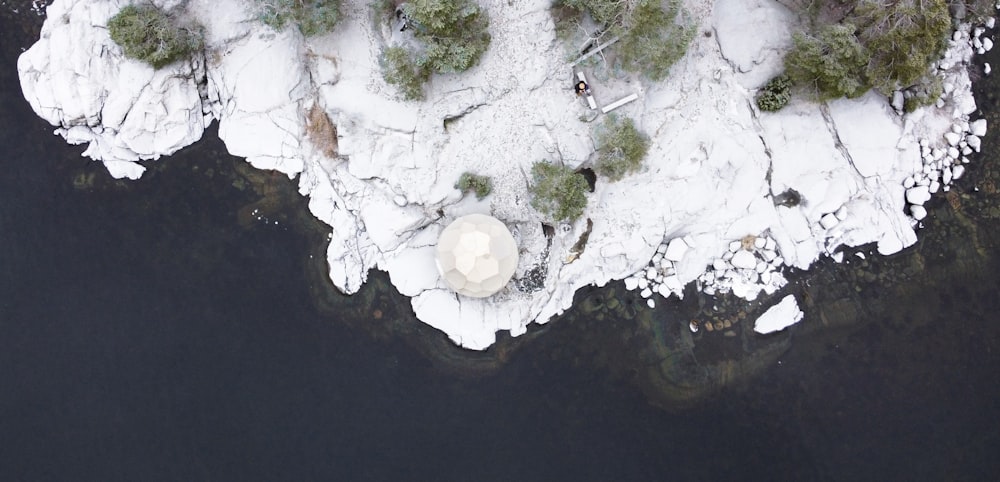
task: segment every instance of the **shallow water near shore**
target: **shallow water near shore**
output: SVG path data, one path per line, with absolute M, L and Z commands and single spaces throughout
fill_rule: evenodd
M 951 196 L 936 198 L 918 245 L 894 257 L 862 260 L 849 251 L 846 266 L 824 261 L 789 285 L 807 312 L 806 320 L 784 333 L 763 339 L 746 333 L 757 305 L 690 296 L 651 310 L 619 284 L 581 291 L 574 310 L 519 339 L 504 339 L 484 355 L 455 349 L 440 334 L 414 321 L 407 300 L 395 293 L 380 273 L 355 297 L 337 295 L 323 279 L 324 233 L 286 178 L 257 172 L 227 154 L 212 129 L 200 143 L 157 163 L 140 182 L 112 181 L 101 166 L 79 157 L 82 147 L 65 146 L 22 100 L 13 65 L 19 52 L 33 41 L 39 21 L 23 5 L 20 15 L 1 5 L 0 136 L 4 169 L 0 177 L 0 383 L 0 478 L 7 480 L 301 480 L 324 479 L 429 480 L 987 480 L 1000 471 L 997 374 L 1000 367 L 999 163 L 994 152 L 977 159 Z M 685 328 L 690 318 L 736 321 L 735 328 L 692 336 Z M 995 77 L 979 84 L 992 126 L 998 126 Z M 996 128 L 985 138 L 986 153 L 1000 141 Z

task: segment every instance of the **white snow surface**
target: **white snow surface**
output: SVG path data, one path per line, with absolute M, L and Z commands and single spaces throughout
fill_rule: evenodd
M 217 118 L 226 148 L 262 169 L 275 169 L 297 180 L 314 216 L 331 226 L 328 259 L 332 283 L 347 294 L 358 291 L 372 268 L 385 270 L 401 293 L 412 298 L 415 315 L 465 348 L 486 349 L 503 329 L 516 336 L 569 308 L 576 289 L 627 277 L 647 267 L 662 242 L 683 236 L 688 249 L 672 249 L 669 281 L 679 287 L 702 276 L 735 239 L 768 234 L 785 265 L 804 268 L 839 246 L 877 242 L 879 253 L 895 253 L 917 240 L 907 211 L 903 180 L 922 169 L 919 138 L 942 145 L 954 119 L 976 110 L 964 63 L 972 56 L 968 42 L 953 42 L 945 74 L 954 88 L 943 107 L 921 109 L 902 118 L 879 93 L 822 104 L 796 99 L 779 113 L 758 113 L 753 102 L 754 91 L 781 70 L 782 56 L 801 20 L 775 0 L 685 0 L 700 33 L 664 82 L 592 81 L 596 98 L 604 104 L 632 91 L 641 97 L 615 112 L 632 118 L 652 139 L 644 170 L 617 183 L 599 182 L 580 221 L 557 226 L 550 241 L 543 233 L 541 216 L 530 207 L 526 187 L 531 164 L 545 159 L 575 167 L 586 165 L 594 148 L 591 124 L 579 120 L 592 112 L 572 91 L 573 72 L 562 44 L 556 40 L 548 0 L 482 0 L 491 20 L 492 45 L 477 67 L 460 75 L 436 75 L 428 86 L 426 102 L 406 102 L 380 78 L 378 54 L 399 33 L 371 21 L 368 0 L 345 0 L 341 24 L 331 34 L 306 40 L 293 29 L 278 33 L 253 21 L 242 0 L 188 0 L 187 11 L 206 27 L 206 55 L 155 70 L 125 57 L 107 34 L 106 22 L 127 0 L 54 0 L 39 41 L 19 58 L 18 67 L 25 99 L 71 144 L 89 144 L 83 155 L 102 161 L 114 177 L 138 178 L 145 169 L 139 161 L 170 154 L 198 140 L 206 125 Z M 521 250 L 515 281 L 491 298 L 463 298 L 449 291 L 434 269 L 433 249 L 442 227 L 469 212 L 493 215 L 509 226 Z M 338 158 L 329 159 L 306 136 L 306 112 L 318 104 L 337 127 Z M 493 194 L 481 202 L 452 187 L 465 170 L 493 177 Z M 774 197 L 794 189 L 802 199 L 796 206 L 776 206 Z M 593 224 L 583 253 L 569 252 L 586 229 L 588 218 Z M 531 272 L 543 280 L 533 289 L 517 281 Z M 836 222 L 819 223 L 824 215 L 847 212 Z
M 805 314 L 800 310 L 794 295 L 786 295 L 783 299 L 771 307 L 758 317 L 754 324 L 754 329 L 757 333 L 764 334 L 773 333 L 784 329 L 800 321 Z

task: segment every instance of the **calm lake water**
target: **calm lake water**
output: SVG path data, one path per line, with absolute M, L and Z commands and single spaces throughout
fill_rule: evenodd
M 14 66 L 18 53 L 33 42 L 38 23 L 19 1 L 0 6 L 0 146 L 0 480 L 791 480 L 995 480 L 1000 470 L 1000 351 L 1000 268 L 989 222 L 969 213 L 972 225 L 982 224 L 974 263 L 928 241 L 884 263 L 887 268 L 921 260 L 906 281 L 859 294 L 872 309 L 852 328 L 801 332 L 788 351 L 758 375 L 685 409 L 665 410 L 652 404 L 642 388 L 612 361 L 602 361 L 604 340 L 586 331 L 596 322 L 557 320 L 504 359 L 499 368 L 472 374 L 444 368 L 398 332 L 368 328 L 410 319 L 402 298 L 368 288 L 355 298 L 333 297 L 340 311 L 319 307 L 314 270 L 323 235 L 294 227 L 307 208 L 301 200 L 261 206 L 259 192 L 234 181 L 244 162 L 228 156 L 212 131 L 201 142 L 160 163 L 140 182 L 111 181 L 101 166 L 78 156 L 83 148 L 65 146 L 22 100 Z M 937 231 L 941 246 L 970 244 L 966 231 L 942 235 L 964 218 L 948 214 L 946 201 L 938 199 L 926 234 Z M 846 268 L 823 267 L 808 284 L 847 279 Z M 964 181 L 971 191 L 981 173 L 996 170 L 996 160 L 981 159 Z M 265 209 L 269 222 L 247 217 L 248 205 Z M 434 332 L 420 330 L 408 336 L 435 338 Z M 290 186 L 276 177 L 263 186 Z M 21 5 L 22 14 L 11 13 L 9 4 Z

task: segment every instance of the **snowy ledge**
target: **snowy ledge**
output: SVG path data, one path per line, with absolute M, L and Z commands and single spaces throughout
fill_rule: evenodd
M 818 104 L 797 99 L 778 113 L 760 113 L 752 101 L 755 91 L 778 72 L 799 18 L 774 0 L 685 0 L 701 32 L 666 81 L 657 84 L 611 81 L 594 91 L 602 105 L 634 92 L 640 98 L 618 109 L 653 138 L 644 171 L 614 184 L 599 182 L 582 219 L 545 236 L 540 216 L 528 205 L 527 174 L 533 162 L 547 159 L 578 168 L 592 153 L 591 125 L 579 119 L 591 111 L 571 90 L 573 71 L 555 35 L 546 0 L 481 0 L 491 19 L 492 45 L 478 66 L 465 74 L 434 77 L 425 103 L 404 102 L 381 79 L 377 55 L 392 33 L 372 23 L 367 0 L 345 0 L 343 21 L 331 35 L 307 40 L 291 30 L 279 34 L 254 22 L 241 0 L 187 0 L 188 9 L 206 28 L 206 56 L 157 70 L 126 58 L 108 36 L 106 22 L 127 0 L 54 0 L 39 41 L 18 60 L 24 98 L 70 143 L 89 145 L 83 155 L 102 161 L 114 177 L 140 178 L 145 168 L 138 162 L 170 154 L 198 140 L 214 119 L 229 151 L 261 169 L 275 169 L 297 180 L 314 216 L 331 226 L 328 260 L 332 282 L 345 293 L 358 291 L 372 268 L 386 270 L 401 293 L 410 297 L 417 317 L 468 349 L 486 349 L 501 329 L 516 336 L 569 308 L 576 289 L 621 279 L 647 297 L 679 295 L 691 281 L 710 293 L 730 290 L 748 299 L 783 286 L 782 267 L 807 268 L 822 255 L 839 256 L 838 247 L 877 243 L 879 253 L 890 254 L 914 244 L 925 200 L 963 173 L 968 154 L 979 149 L 986 121 L 969 122 L 976 108 L 966 67 L 975 49 L 984 49 L 979 33 L 957 32 L 939 68 L 946 91 L 938 105 L 903 116 L 884 97 L 872 92 L 858 99 Z M 512 229 L 521 251 L 514 282 L 486 300 L 460 297 L 445 288 L 432 259 L 438 234 L 451 220 L 468 213 L 492 214 Z M 452 185 L 465 170 L 493 177 L 494 193 L 481 202 L 463 197 Z M 327 157 L 330 146 L 311 141 L 306 127 L 325 115 L 335 127 L 337 157 Z M 791 324 L 775 318 L 801 317 L 797 309 L 781 309 L 767 316 L 768 326 Z M 585 250 L 572 250 L 589 229 Z M 794 192 L 798 203 L 784 202 Z M 181 0 L 157 0 L 158 6 Z

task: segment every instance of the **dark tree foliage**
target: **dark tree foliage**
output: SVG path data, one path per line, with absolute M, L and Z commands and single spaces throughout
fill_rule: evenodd
M 787 75 L 797 84 L 814 87 L 821 100 L 843 97 L 857 97 L 869 90 L 870 86 L 864 72 L 871 56 L 854 34 L 856 28 L 850 24 L 824 26 L 814 35 L 796 33 L 793 37 L 793 49 L 785 56 L 785 67 Z
M 632 12 L 629 21 L 625 26 L 619 46 L 624 66 L 629 71 L 642 73 L 652 80 L 660 80 L 666 77 L 672 65 L 682 58 L 694 35 L 694 28 L 677 23 L 677 19 L 680 14 L 680 4 L 676 1 L 669 1 L 666 8 L 662 8 L 660 0 L 640 0 Z
M 544 216 L 553 221 L 574 221 L 582 215 L 587 203 L 586 193 L 588 189 L 587 181 L 582 175 L 565 166 L 557 165 L 543 161 L 533 164 L 531 172 L 533 181 L 530 188 L 532 196 L 531 205 Z
M 387 82 L 398 87 L 406 99 L 417 100 L 424 98 L 422 86 L 433 73 L 457 73 L 465 71 L 477 64 L 490 45 L 489 20 L 484 11 L 470 0 L 413 0 L 400 6 L 409 26 L 418 42 L 419 48 L 409 48 L 398 46 L 387 48 L 383 58 L 383 76 Z M 392 10 L 382 7 L 383 13 Z
M 479 6 L 468 0 L 412 0 L 401 7 L 414 26 L 416 37 L 425 45 L 426 50 L 417 62 L 436 73 L 447 73 L 462 72 L 475 65 L 488 48 L 490 41 L 488 18 Z
M 925 83 L 929 77 L 929 66 L 940 57 L 946 47 L 952 24 L 948 0 L 839 0 L 835 1 L 803 0 L 801 8 L 822 13 L 813 15 L 818 25 L 812 31 L 796 34 L 793 49 L 786 58 L 787 73 L 796 84 L 814 87 L 822 99 L 857 96 L 874 86 L 884 93 Z M 951 0 L 953 8 L 959 5 L 964 13 L 970 8 L 981 8 L 978 0 Z
M 618 181 L 628 174 L 638 171 L 641 167 L 649 146 L 649 138 L 636 128 L 631 118 L 620 119 L 610 115 L 598 132 L 598 158 L 596 166 L 597 172 L 612 181 Z
M 254 0 L 259 9 L 259 17 L 260 21 L 279 31 L 284 29 L 289 24 L 296 25 L 304 36 L 308 37 L 330 33 L 340 19 L 340 0 Z
M 424 99 L 423 86 L 430 74 L 429 70 L 417 64 L 413 54 L 404 47 L 389 47 L 383 52 L 382 66 L 383 76 L 387 83 L 396 86 L 407 100 L 419 100 Z
M 865 71 L 871 83 L 885 92 L 915 84 L 928 72 L 929 65 L 940 57 L 947 46 L 947 41 L 951 28 L 951 20 L 945 0 L 897 0 L 888 4 L 882 1 L 858 0 L 852 18 L 858 27 L 857 38 L 868 50 L 870 57 Z
M 604 27 L 603 36 L 618 36 L 620 40 L 616 48 L 621 55 L 624 68 L 632 72 L 642 73 L 653 80 L 659 80 L 666 77 L 672 65 L 683 56 L 694 35 L 694 28 L 680 20 L 683 16 L 680 0 L 561 0 L 561 4 L 589 15 L 598 24 Z
M 156 68 L 160 68 L 180 59 L 189 57 L 193 53 L 203 48 L 203 39 L 201 29 L 196 25 L 182 24 L 173 17 L 150 4 L 132 4 L 124 7 L 108 21 L 109 33 L 113 41 L 122 47 L 126 56 L 145 62 Z

